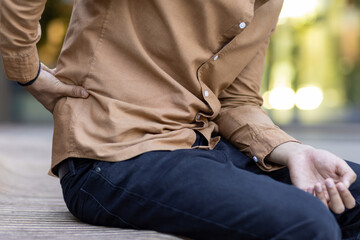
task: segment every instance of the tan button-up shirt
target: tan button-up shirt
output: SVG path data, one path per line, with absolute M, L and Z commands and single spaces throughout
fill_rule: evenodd
M 289 141 L 297 141 L 274 125 L 265 112 L 261 109 L 262 99 L 259 93 L 265 55 L 270 35 L 274 31 L 283 0 L 92 0 L 77 0 L 74 4 L 73 12 L 63 47 L 58 61 L 56 77 L 68 84 L 83 85 L 91 95 L 86 99 L 64 97 L 57 102 L 54 111 L 54 128 L 52 170 L 60 162 L 69 157 L 78 157 L 109 161 L 125 160 L 147 151 L 185 149 L 191 148 L 195 140 L 195 130 L 199 131 L 209 142 L 208 148 L 213 149 L 221 135 L 242 151 L 255 160 L 262 169 L 271 170 L 274 166 L 263 160 L 276 146 Z M 10 79 L 25 83 L 37 76 L 38 58 L 36 44 L 40 37 L 38 23 L 46 1 L 1 0 L 0 47 L 6 72 Z

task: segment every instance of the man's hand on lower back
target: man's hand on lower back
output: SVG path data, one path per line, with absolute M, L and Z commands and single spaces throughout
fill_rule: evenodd
M 289 169 L 292 182 L 295 186 L 317 197 L 328 207 L 335 213 L 342 213 L 347 208 L 349 209 L 355 207 L 355 201 L 348 188 L 356 179 L 356 175 L 344 160 L 327 151 L 318 149 L 305 145 L 293 142 L 285 143 L 274 149 L 268 159 L 271 161 L 286 165 Z
M 89 96 L 88 92 L 84 88 L 80 86 L 71 85 L 65 84 L 55 77 L 55 70 L 50 69 L 42 63 L 41 66 L 41 71 L 39 76 L 37 80 L 30 86 L 26 86 L 25 89 L 37 99 L 46 109 L 52 113 L 54 109 L 56 103 L 59 99 L 63 97 L 86 98 Z

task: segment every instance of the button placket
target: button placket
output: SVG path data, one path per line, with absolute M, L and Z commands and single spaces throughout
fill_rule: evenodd
M 196 128 L 194 129 L 203 129 L 205 126 L 205 129 L 208 125 L 208 121 L 206 117 L 203 113 L 198 112 L 195 117 Z
M 209 97 L 209 91 L 207 90 L 204 91 L 204 96 L 207 97 Z

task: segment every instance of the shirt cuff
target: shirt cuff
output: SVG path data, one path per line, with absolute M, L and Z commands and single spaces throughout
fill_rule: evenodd
M 7 76 L 10 80 L 16 81 L 21 84 L 25 84 L 35 79 L 39 73 L 40 65 L 39 59 L 36 46 L 29 51 L 25 54 L 9 55 L 2 56 L 3 60 L 4 69 Z
M 277 170 L 285 166 L 283 166 L 264 160 L 275 148 L 284 143 L 289 142 L 296 142 L 300 143 L 301 142 L 292 137 L 277 127 L 268 129 L 258 131 L 257 135 L 255 135 L 254 139 L 251 143 L 247 152 L 250 156 L 249 157 L 253 159 L 259 167 L 261 169 L 264 171 L 272 171 Z
M 29 86 L 33 84 L 38 78 L 40 74 L 41 70 L 41 63 L 39 60 L 39 65 L 37 74 L 34 79 L 26 83 L 24 83 L 16 82 L 21 86 Z

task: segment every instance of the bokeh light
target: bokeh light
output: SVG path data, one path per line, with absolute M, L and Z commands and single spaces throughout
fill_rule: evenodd
M 312 110 L 316 109 L 320 106 L 322 102 L 324 97 L 323 91 L 318 87 L 313 86 L 304 87 L 299 89 L 296 93 L 293 89 L 286 87 L 277 87 L 270 91 L 265 92 L 263 95 L 264 102 L 263 106 L 267 109 L 283 110 L 287 110 L 291 109 L 296 105 L 299 109 L 304 110 Z
M 311 15 L 315 13 L 319 5 L 319 0 L 285 0 L 283 6 L 282 11 L 280 17 L 281 19 L 292 18 L 298 18 L 307 16 Z
M 273 109 L 282 110 L 287 110 L 293 108 L 295 104 L 295 93 L 291 88 L 285 87 L 277 87 L 270 91 L 268 99 L 269 100 L 269 104 Z
M 313 110 L 319 107 L 323 100 L 323 93 L 321 89 L 317 87 L 313 86 L 308 86 L 310 87 L 306 87 L 299 89 L 296 93 L 295 98 L 295 102 L 297 107 L 302 110 Z

